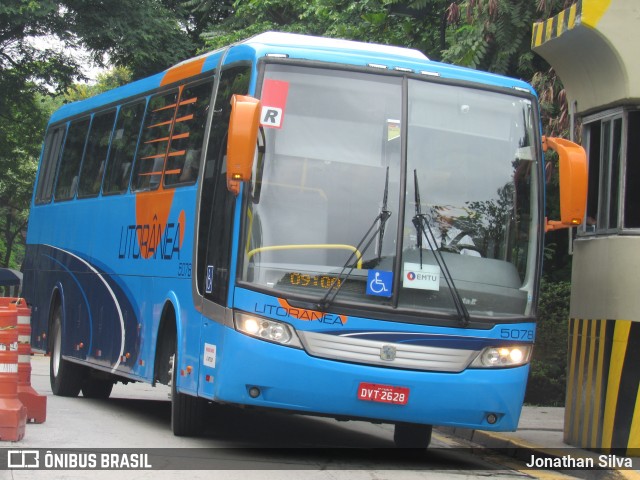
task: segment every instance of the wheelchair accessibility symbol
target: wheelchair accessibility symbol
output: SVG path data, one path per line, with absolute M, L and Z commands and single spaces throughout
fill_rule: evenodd
M 376 296 L 391 297 L 392 293 L 393 276 L 393 272 L 374 270 L 370 270 L 368 274 L 366 294 Z
M 213 289 L 214 266 L 207 266 L 206 276 L 205 291 L 207 293 L 212 293 Z

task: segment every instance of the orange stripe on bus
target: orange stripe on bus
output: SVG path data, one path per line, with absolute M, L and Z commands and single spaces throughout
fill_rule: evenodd
M 188 121 L 193 119 L 195 115 L 191 114 L 183 117 L 177 118 L 175 122 L 177 123 L 180 122 Z
M 156 143 L 161 142 L 168 141 L 170 137 L 164 137 L 162 138 L 154 139 L 143 142 L 146 144 Z M 180 139 L 189 138 L 190 134 L 191 133 L 187 132 L 185 133 L 177 134 L 172 137 L 171 136 L 172 140 Z
M 197 102 L 197 97 L 193 97 L 193 98 L 182 100 L 179 102 L 179 106 L 182 106 L 192 104 L 196 102 Z
M 162 173 L 162 171 L 157 171 L 153 172 L 141 173 L 137 174 L 140 176 L 146 176 L 161 175 Z
M 161 142 L 170 140 L 169 139 L 169 137 L 162 137 L 164 138 L 152 139 L 145 142 L 143 143 L 147 144 Z
M 162 86 L 177 82 L 192 76 L 198 75 L 202 70 L 206 57 L 195 59 L 178 65 L 171 68 L 166 72 L 160 84 Z
M 165 110 L 171 109 L 175 109 L 176 105 L 176 103 L 173 104 L 164 106 L 159 108 L 152 111 L 154 113 L 159 112 Z
M 168 120 L 168 121 L 148 126 L 147 129 L 149 129 L 162 126 L 170 125 L 172 121 L 170 120 Z
M 171 152 L 167 155 L 170 157 L 185 155 L 186 151 L 187 150 L 182 150 L 178 151 Z
M 163 154 L 158 154 L 149 156 L 141 157 L 139 158 L 142 160 L 152 159 L 161 158 L 165 156 L 165 153 L 161 153 Z

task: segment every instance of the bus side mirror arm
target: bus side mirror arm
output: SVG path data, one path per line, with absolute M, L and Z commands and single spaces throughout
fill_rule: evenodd
M 227 152 L 227 189 L 235 195 L 239 194 L 241 182 L 248 181 L 251 177 L 255 153 L 260 120 L 260 101 L 252 97 L 234 94 L 231 100 L 231 112 L 228 131 Z
M 558 153 L 559 159 L 560 210 L 560 220 L 545 220 L 545 231 L 550 231 L 573 227 L 580 225 L 584 217 L 587 198 L 588 178 L 588 170 L 586 153 L 583 147 L 566 139 L 549 137 L 543 137 L 542 144 L 545 152 L 550 148 Z

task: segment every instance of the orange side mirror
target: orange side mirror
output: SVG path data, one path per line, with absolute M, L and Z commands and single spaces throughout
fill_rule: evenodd
M 227 188 L 236 196 L 239 192 L 241 182 L 248 181 L 251 177 L 259 127 L 260 101 L 250 96 L 233 95 L 231 101 L 231 113 L 228 132 L 227 153 Z
M 558 153 L 559 157 L 560 210 L 560 220 L 546 220 L 545 231 L 574 227 L 581 224 L 584 217 L 587 199 L 588 177 L 588 170 L 586 153 L 583 147 L 573 142 L 561 138 L 543 137 L 543 148 L 545 152 L 550 148 Z

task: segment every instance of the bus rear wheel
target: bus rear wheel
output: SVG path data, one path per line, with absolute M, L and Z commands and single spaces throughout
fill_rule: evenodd
M 83 371 L 81 366 L 68 361 L 62 358 L 62 314 L 61 305 L 56 305 L 54 312 L 52 326 L 52 337 L 50 367 L 50 382 L 53 393 L 58 396 L 75 397 L 79 394 L 82 383 Z
M 177 349 L 177 344 L 175 352 L 170 361 L 171 373 L 171 425 L 172 431 L 175 436 L 197 436 L 201 434 L 204 428 L 204 424 L 205 401 L 201 398 L 178 392 L 177 387 L 178 370 Z
M 394 434 L 394 443 L 397 448 L 424 449 L 428 448 L 432 435 L 432 426 L 430 425 L 403 423 L 399 423 L 395 425 Z

